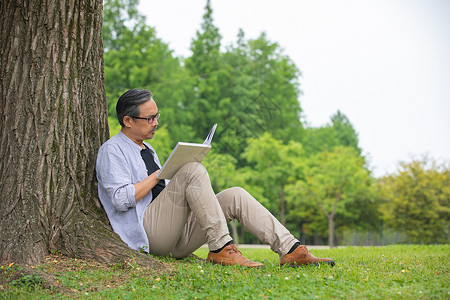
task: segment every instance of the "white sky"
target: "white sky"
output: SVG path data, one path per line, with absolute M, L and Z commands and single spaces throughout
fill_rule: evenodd
M 324 126 L 338 109 L 349 118 L 359 135 L 360 144 L 376 176 L 395 171 L 399 161 L 410 161 L 411 157 L 426 154 L 436 159 L 450 161 L 450 50 L 450 0 L 239 0 L 211 0 L 214 22 L 223 37 L 222 42 L 224 46 L 236 41 L 239 27 L 243 29 L 247 39 L 256 38 L 264 31 L 270 41 L 278 43 L 302 71 L 300 82 L 303 93 L 299 100 L 304 113 L 304 118 L 310 126 Z M 175 54 L 186 57 L 190 55 L 190 44 L 201 24 L 206 0 L 185 1 L 181 0 L 141 0 L 140 8 L 142 13 L 147 16 L 147 23 L 156 29 L 157 35 L 173 49 Z

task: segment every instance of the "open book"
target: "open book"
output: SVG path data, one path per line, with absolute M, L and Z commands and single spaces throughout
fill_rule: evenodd
M 211 148 L 211 143 L 217 124 L 215 124 L 212 128 L 208 135 L 203 144 L 193 143 L 178 142 L 177 144 L 157 175 L 157 179 L 171 179 L 180 168 L 185 164 L 189 162 L 201 162 L 207 154 Z

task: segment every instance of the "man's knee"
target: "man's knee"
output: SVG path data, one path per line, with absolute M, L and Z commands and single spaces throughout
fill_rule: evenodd
M 220 192 L 217 196 L 217 197 L 222 208 L 225 211 L 229 209 L 234 209 L 238 207 L 241 208 L 241 207 L 246 205 L 250 199 L 254 200 L 253 199 L 249 193 L 244 189 L 240 187 L 232 187 Z
M 246 198 L 251 195 L 243 188 L 241 187 L 231 187 L 222 192 L 226 198 L 235 200 L 236 199 L 246 199 Z
M 231 190 L 231 191 L 234 195 L 241 196 L 246 196 L 250 194 L 243 188 L 241 187 L 233 187 L 229 189 Z
M 189 162 L 184 165 L 178 170 L 177 174 L 181 174 L 198 175 L 208 175 L 206 168 L 200 163 L 198 162 Z

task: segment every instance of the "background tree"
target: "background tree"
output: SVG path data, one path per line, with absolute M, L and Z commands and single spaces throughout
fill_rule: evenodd
M 321 127 L 310 127 L 306 128 L 304 136 L 302 140 L 306 152 L 311 155 L 316 154 L 322 151 L 332 151 L 335 147 L 342 146 L 354 148 L 361 155 L 361 150 L 359 146 L 359 140 L 358 135 L 347 116 L 346 116 L 338 110 L 332 117 L 331 115 L 330 123 Z
M 301 109 L 298 99 L 300 93 L 298 79 L 300 72 L 288 57 L 284 55 L 280 46 L 276 43 L 269 41 L 263 32 L 256 40 L 246 40 L 242 29 L 238 35 L 237 44 L 229 46 L 223 57 L 224 64 L 230 68 L 231 80 L 226 82 L 227 86 L 222 89 L 231 100 L 231 105 L 228 119 L 223 121 L 226 125 L 226 133 L 220 137 L 224 144 L 221 148 L 225 151 L 230 152 L 236 157 L 240 156 L 247 145 L 246 141 L 250 138 L 257 138 L 267 131 L 274 137 L 286 143 L 290 140 L 299 141 L 303 133 L 303 126 L 299 117 Z M 238 163 L 245 164 L 245 160 L 238 159 Z
M 120 259 L 129 259 L 129 249 L 112 231 L 98 200 L 94 168 L 98 148 L 108 137 L 107 114 L 103 70 L 103 47 L 101 35 L 102 21 L 102 1 L 97 0 L 83 1 L 0 1 L 0 41 L 1 47 L 0 82 L 0 152 L 2 159 L 0 163 L 0 241 L 0 265 L 9 262 L 37 264 L 52 250 L 73 257 L 94 258 L 101 261 L 114 261 Z M 136 253 L 136 257 L 151 261 L 147 256 Z
M 302 111 L 299 101 L 299 97 L 301 93 L 298 80 L 301 74 L 297 67 L 289 57 L 283 54 L 283 50 L 278 43 L 269 41 L 264 31 L 257 39 L 249 41 L 249 55 L 251 62 L 251 76 L 255 79 L 260 101 L 254 106 L 254 110 L 259 117 L 255 120 L 265 131 L 269 132 L 276 138 L 281 140 L 286 143 L 291 140 L 300 142 L 303 135 L 303 125 L 300 120 L 300 114 Z
M 352 148 L 356 150 L 361 155 L 361 150 L 358 144 L 359 144 L 358 134 L 356 132 L 353 126 L 347 116 L 346 116 L 338 110 L 331 118 L 332 127 L 335 132 L 335 136 L 337 140 L 339 145 Z
M 364 167 L 364 160 L 353 148 L 340 146 L 330 152 L 326 151 L 321 152 L 311 157 L 308 162 L 308 166 L 305 172 L 305 180 L 298 182 L 293 191 L 291 188 L 291 193 L 297 191 L 297 199 L 300 211 L 303 205 L 312 205 L 319 209 L 327 219 L 328 223 L 328 242 L 330 247 L 334 247 L 335 218 L 337 214 L 345 214 L 348 203 L 354 202 L 358 195 L 367 194 L 367 190 L 370 185 L 370 174 Z
M 228 80 L 229 74 L 222 68 L 220 47 L 221 45 L 221 36 L 218 29 L 213 22 L 212 9 L 209 0 L 207 0 L 200 30 L 196 32 L 196 37 L 192 40 L 190 48 L 192 52 L 191 56 L 185 60 L 185 65 L 195 83 L 195 101 L 189 101 L 187 104 L 187 109 L 194 113 L 195 117 L 192 121 L 192 126 L 197 136 L 202 136 L 209 132 L 211 126 L 221 120 L 221 116 L 229 103 L 229 99 L 222 97 L 219 82 Z
M 251 73 L 251 69 L 252 63 L 248 54 L 248 42 L 244 36 L 244 32 L 240 30 L 237 38 L 238 38 L 236 45 L 230 45 L 222 56 L 223 67 L 229 72 L 230 76 L 229 80 L 220 82 L 222 89 L 224 99 L 228 99 L 227 105 L 222 108 L 223 112 L 221 115 L 222 119 L 218 121 L 221 126 L 218 127 L 217 147 L 223 153 L 231 154 L 236 160 L 236 164 L 245 164 L 245 160 L 241 156 L 246 146 L 246 140 L 251 137 L 257 137 L 264 131 L 259 127 L 254 126 L 253 118 L 259 119 L 261 116 L 254 113 L 253 108 L 258 101 L 258 97 L 260 93 L 255 85 L 256 80 Z
M 185 65 L 195 82 L 195 101 L 189 102 L 187 109 L 193 112 L 198 116 L 192 124 L 197 136 L 203 136 L 214 123 L 219 123 L 216 146 L 219 152 L 233 155 L 237 160 L 237 164 L 246 164 L 241 155 L 246 146 L 248 137 L 256 138 L 265 132 L 269 132 L 278 138 L 286 142 L 290 139 L 300 139 L 302 132 L 302 125 L 299 118 L 301 110 L 298 98 L 300 93 L 298 79 L 300 73 L 293 62 L 286 56 L 282 54 L 282 50 L 278 44 L 269 41 L 264 33 L 256 40 L 246 40 L 243 31 L 239 31 L 237 43 L 228 47 L 225 53 L 221 53 L 221 36 L 218 29 L 213 22 L 212 11 L 209 0 L 207 2 L 201 26 L 191 44 L 192 55 L 185 60 Z
M 383 216 L 388 226 L 406 233 L 408 237 L 407 242 L 416 243 L 448 243 L 450 238 L 450 168 L 444 164 L 438 164 L 436 161 L 425 156 L 421 159 L 401 163 L 397 172 L 381 179 L 379 183 L 384 196 L 384 203 L 382 207 Z
M 251 179 L 252 184 L 257 184 L 264 187 L 265 198 L 270 200 L 268 203 L 264 203 L 268 209 L 278 215 L 282 224 L 285 224 L 286 208 L 286 194 L 285 190 L 287 185 L 292 184 L 301 178 L 305 168 L 302 158 L 304 154 L 301 144 L 292 141 L 287 145 L 274 138 L 269 133 L 265 133 L 259 138 L 250 140 L 246 149 L 243 155 L 249 163 L 254 175 Z
M 140 26 L 145 22 L 145 18 L 138 10 L 139 0 L 103 0 L 103 28 L 102 32 L 105 52 L 112 50 L 120 50 L 122 47 L 127 46 L 127 37 L 129 34 L 129 26 L 135 27 L 136 25 Z

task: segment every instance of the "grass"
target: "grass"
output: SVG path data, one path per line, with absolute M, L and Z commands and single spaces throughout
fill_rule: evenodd
M 384 247 L 349 247 L 326 250 L 312 250 L 313 254 L 320 257 L 332 257 L 336 262 L 336 267 L 331 267 L 327 265 L 296 268 L 280 267 L 278 255 L 267 249 L 240 249 L 247 258 L 263 262 L 266 267 L 259 269 L 250 269 L 239 267 L 225 267 L 204 262 L 191 257 L 183 260 L 167 258 L 163 259 L 174 271 L 158 274 L 127 263 L 105 266 L 98 263 L 55 256 L 47 258 L 47 263 L 34 267 L 36 274 L 21 275 L 21 267 L 14 264 L 0 267 L 0 299 L 53 298 L 134 299 L 144 298 L 153 299 L 250 299 L 254 298 L 279 299 L 327 299 L 331 298 L 354 299 L 450 299 L 449 257 L 450 245 L 397 245 Z M 55 274 L 56 281 L 48 285 L 43 284 L 40 274 Z M 201 248 L 195 254 L 204 258 L 207 254 L 207 249 Z

